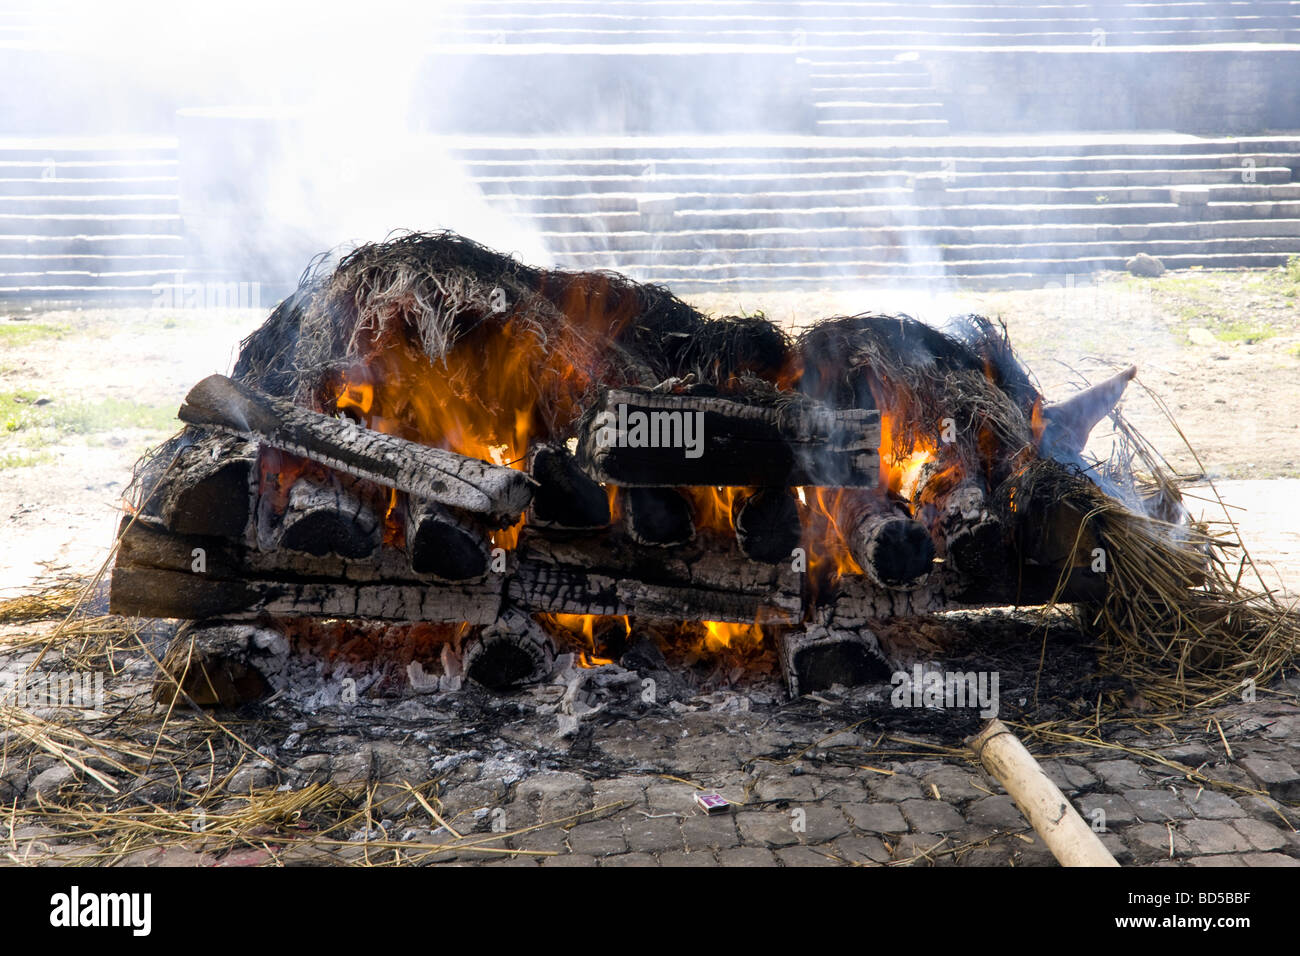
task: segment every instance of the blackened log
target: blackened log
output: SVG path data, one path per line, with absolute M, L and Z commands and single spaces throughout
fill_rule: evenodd
M 778 632 L 776 640 L 779 660 L 788 693 L 792 698 L 827 689 L 837 684 L 848 687 L 889 680 L 891 671 L 874 634 L 864 626 L 849 630 L 813 625 L 806 630 Z
M 236 436 L 200 435 L 196 441 L 181 446 L 176 454 L 176 463 L 163 477 L 155 495 L 157 502 L 154 511 L 168 527 L 180 534 L 211 535 L 232 538 L 241 537 L 247 529 L 255 487 L 257 445 Z
M 479 514 L 501 528 L 516 521 L 531 499 L 531 481 L 524 473 L 440 449 L 433 448 L 365 428 L 347 420 L 334 418 L 266 395 L 215 374 L 192 388 L 178 414 L 183 421 L 252 438 L 359 478 Z
M 490 689 L 501 690 L 547 679 L 554 671 L 556 648 L 548 632 L 529 615 L 515 608 L 506 608 L 498 619 L 477 633 L 466 638 L 462 652 L 463 672 L 470 679 Z
M 285 512 L 269 535 L 269 546 L 318 556 L 332 554 L 355 559 L 372 555 L 381 544 L 382 532 L 381 519 L 361 488 L 351 487 L 338 476 L 330 475 L 323 484 L 310 477 L 301 478 L 291 487 Z
M 620 491 L 627 529 L 631 538 L 639 544 L 664 547 L 681 545 L 690 541 L 695 533 L 693 509 L 689 500 L 674 488 L 634 487 Z
M 834 411 L 802 398 L 783 405 L 758 405 L 712 396 L 611 389 L 579 438 L 579 459 L 596 481 L 624 486 L 659 487 L 708 486 L 873 486 L 877 483 L 880 434 L 878 411 L 857 409 Z
M 356 618 L 401 622 L 457 622 L 484 623 L 495 619 L 499 610 L 505 576 L 488 575 L 483 583 L 452 585 L 388 583 L 359 584 L 319 582 L 220 579 L 205 574 L 118 565 L 112 573 L 109 608 L 112 614 L 180 619 L 221 618 L 245 620 L 264 615 L 295 617 Z
M 1004 577 L 1008 569 L 1008 551 L 1003 525 L 989 505 L 982 482 L 976 477 L 965 477 L 935 461 L 924 466 L 912 498 L 913 512 L 930 529 L 943 558 L 955 573 L 974 579 L 985 580 Z
M 488 571 L 490 556 L 490 540 L 486 529 L 468 518 L 432 501 L 409 498 L 406 504 L 406 547 L 412 570 L 418 574 L 429 574 L 443 581 L 458 581 L 479 578 Z
M 744 554 L 754 560 L 773 564 L 791 560 L 793 550 L 801 543 L 802 529 L 797 503 L 793 494 L 786 488 L 765 488 L 750 494 L 737 496 L 733 503 L 733 524 L 739 545 Z
M 918 587 L 926 580 L 933 567 L 936 551 L 928 529 L 904 513 L 896 504 L 877 494 L 856 498 L 850 507 L 848 542 L 851 553 L 872 581 L 881 587 L 906 590 Z
M 167 707 L 174 704 L 179 693 L 197 706 L 231 708 L 263 698 L 270 689 L 266 671 L 278 670 L 287 647 L 287 640 L 279 633 L 244 622 L 188 622 L 180 627 L 160 662 L 161 668 L 155 679 L 151 697 Z
M 537 483 L 526 521 L 531 525 L 561 530 L 588 531 L 606 528 L 611 522 L 609 499 L 605 489 L 584 472 L 573 455 L 566 447 L 542 444 L 531 452 L 530 473 Z

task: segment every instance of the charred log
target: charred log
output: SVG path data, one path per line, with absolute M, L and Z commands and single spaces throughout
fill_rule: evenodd
M 621 491 L 627 529 L 631 538 L 639 544 L 663 547 L 678 546 L 689 542 L 695 534 L 693 509 L 688 499 L 673 488 L 649 488 L 633 487 Z
M 490 689 L 506 689 L 542 680 L 550 676 L 554 669 L 556 649 L 552 639 L 545 629 L 528 615 L 514 608 L 507 608 L 498 620 L 466 639 L 462 654 L 464 673 L 470 679 Z
M 604 488 L 587 476 L 571 453 L 564 446 L 541 445 L 532 452 L 530 472 L 537 484 L 528 514 L 528 523 L 534 526 L 577 531 L 597 530 L 608 526 L 611 521 L 609 498 Z
M 286 511 L 267 536 L 267 549 L 284 549 L 318 556 L 333 554 L 352 559 L 367 557 L 375 552 L 381 543 L 382 533 L 380 518 L 375 509 L 366 499 L 365 490 L 332 474 L 324 484 L 308 477 L 301 478 L 290 488 Z
M 276 399 L 236 383 L 223 376 L 213 374 L 196 385 L 187 396 L 178 416 L 188 423 L 249 437 L 359 478 L 479 514 L 500 527 L 511 523 L 523 512 L 531 496 L 531 481 L 521 472 L 384 434 Z
M 1004 578 L 1008 569 L 1007 553 L 1003 525 L 988 504 L 983 484 L 976 478 L 962 476 L 959 472 L 935 462 L 923 467 L 912 499 L 914 515 L 930 528 L 941 555 L 954 573 L 965 578 L 982 581 Z
M 198 622 L 183 625 L 172 640 L 162 660 L 152 691 L 154 701 L 170 706 L 177 702 L 178 695 L 201 707 L 230 708 L 261 699 L 269 690 L 266 672 L 279 670 L 280 660 L 288 649 L 286 639 L 277 632 L 246 623 L 230 622 Z
M 796 498 L 786 488 L 765 488 L 744 496 L 738 496 L 733 503 L 733 523 L 740 548 L 745 555 L 754 560 L 772 564 L 789 560 L 793 550 L 801 543 L 802 529 Z
M 859 498 L 851 509 L 848 542 L 851 553 L 870 579 L 879 587 L 906 590 L 920 586 L 930 574 L 936 554 L 933 541 L 926 527 L 908 516 L 894 503 L 880 496 L 872 495 Z
M 888 680 L 891 671 L 873 633 L 865 628 L 850 630 L 831 629 L 815 624 L 806 630 L 780 633 L 777 638 L 778 654 L 789 694 L 794 697 L 827 689 L 836 684 L 849 687 Z
M 443 581 L 459 581 L 479 578 L 488 571 L 490 556 L 490 541 L 486 529 L 466 517 L 457 514 L 433 501 L 411 498 L 407 500 L 405 529 L 407 551 L 412 570 L 417 574 L 429 574 Z

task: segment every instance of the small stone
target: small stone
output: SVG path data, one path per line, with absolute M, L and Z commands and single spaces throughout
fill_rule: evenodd
M 62 763 L 57 763 L 36 775 L 30 782 L 27 788 L 26 795 L 27 802 L 32 803 L 39 801 L 48 802 L 55 798 L 63 787 L 76 779 L 72 768 Z
M 854 828 L 870 833 L 882 834 L 907 832 L 909 827 L 896 805 L 885 803 L 848 804 L 844 810 Z
M 922 799 L 926 796 L 917 780 L 905 774 L 896 773 L 880 779 L 872 775 L 868 780 L 867 785 L 875 801 L 894 803 L 909 799 Z
M 1139 253 L 1125 262 L 1125 267 L 1133 275 L 1144 277 L 1158 277 L 1164 274 L 1165 268 L 1159 259 L 1144 253 Z
M 813 806 L 806 809 L 802 819 L 803 829 L 795 833 L 803 843 L 816 845 L 828 842 L 838 837 L 849 834 L 850 828 L 843 814 L 838 807 Z M 795 823 L 793 815 L 790 822 Z
M 856 865 L 883 865 L 891 860 L 891 854 L 879 838 L 871 836 L 843 837 L 833 842 L 828 849 L 849 863 Z

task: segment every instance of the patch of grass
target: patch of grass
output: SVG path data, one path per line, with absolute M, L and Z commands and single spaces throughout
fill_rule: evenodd
M 0 346 L 21 347 L 49 338 L 61 338 L 71 331 L 70 326 L 59 324 L 47 323 L 0 321 Z
M 95 403 L 46 400 L 33 391 L 21 390 L 12 392 L 0 392 L 0 432 L 11 433 L 36 429 L 53 429 L 56 433 L 82 435 L 125 429 L 141 429 L 151 431 L 169 431 L 175 428 L 175 410 L 169 406 L 153 406 L 116 398 L 111 398 Z
M 1282 268 L 1284 273 L 1289 280 L 1296 285 L 1300 285 L 1300 255 L 1289 257 L 1286 266 Z
M 39 451 L 31 454 L 17 453 L 0 454 L 0 471 L 24 467 L 42 465 L 52 462 L 54 456 L 48 451 Z
M 1243 321 L 1229 321 L 1217 323 L 1212 331 L 1219 340 L 1226 342 L 1240 342 L 1244 344 L 1251 344 L 1267 340 L 1277 334 L 1275 329 Z

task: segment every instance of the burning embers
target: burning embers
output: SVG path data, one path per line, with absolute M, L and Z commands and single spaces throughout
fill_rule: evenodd
M 336 648 L 380 626 L 437 689 L 451 689 L 462 676 L 498 688 L 545 678 L 566 653 L 586 667 L 622 656 L 653 632 L 660 642 L 689 641 L 703 652 L 773 640 L 791 692 L 885 678 L 908 660 L 896 641 L 878 641 L 873 624 L 954 607 L 1098 598 L 1106 589 L 1092 562 L 1098 537 L 1081 502 L 1103 497 L 1078 460 L 1091 427 L 1115 404 L 1131 372 L 1063 405 L 1046 407 L 999 330 L 980 317 L 964 317 L 946 335 L 903 316 L 867 315 L 823 321 L 793 342 L 762 318 L 707 320 L 668 293 L 615 276 L 534 270 L 453 235 L 414 236 L 357 250 L 332 275 L 307 281 L 245 344 L 232 379 L 214 376 L 194 386 L 179 414 L 188 427 L 141 467 L 113 578 L 114 610 L 190 620 L 167 667 L 196 701 L 231 703 L 282 684 L 288 644 L 311 645 L 296 622 L 321 620 Z

